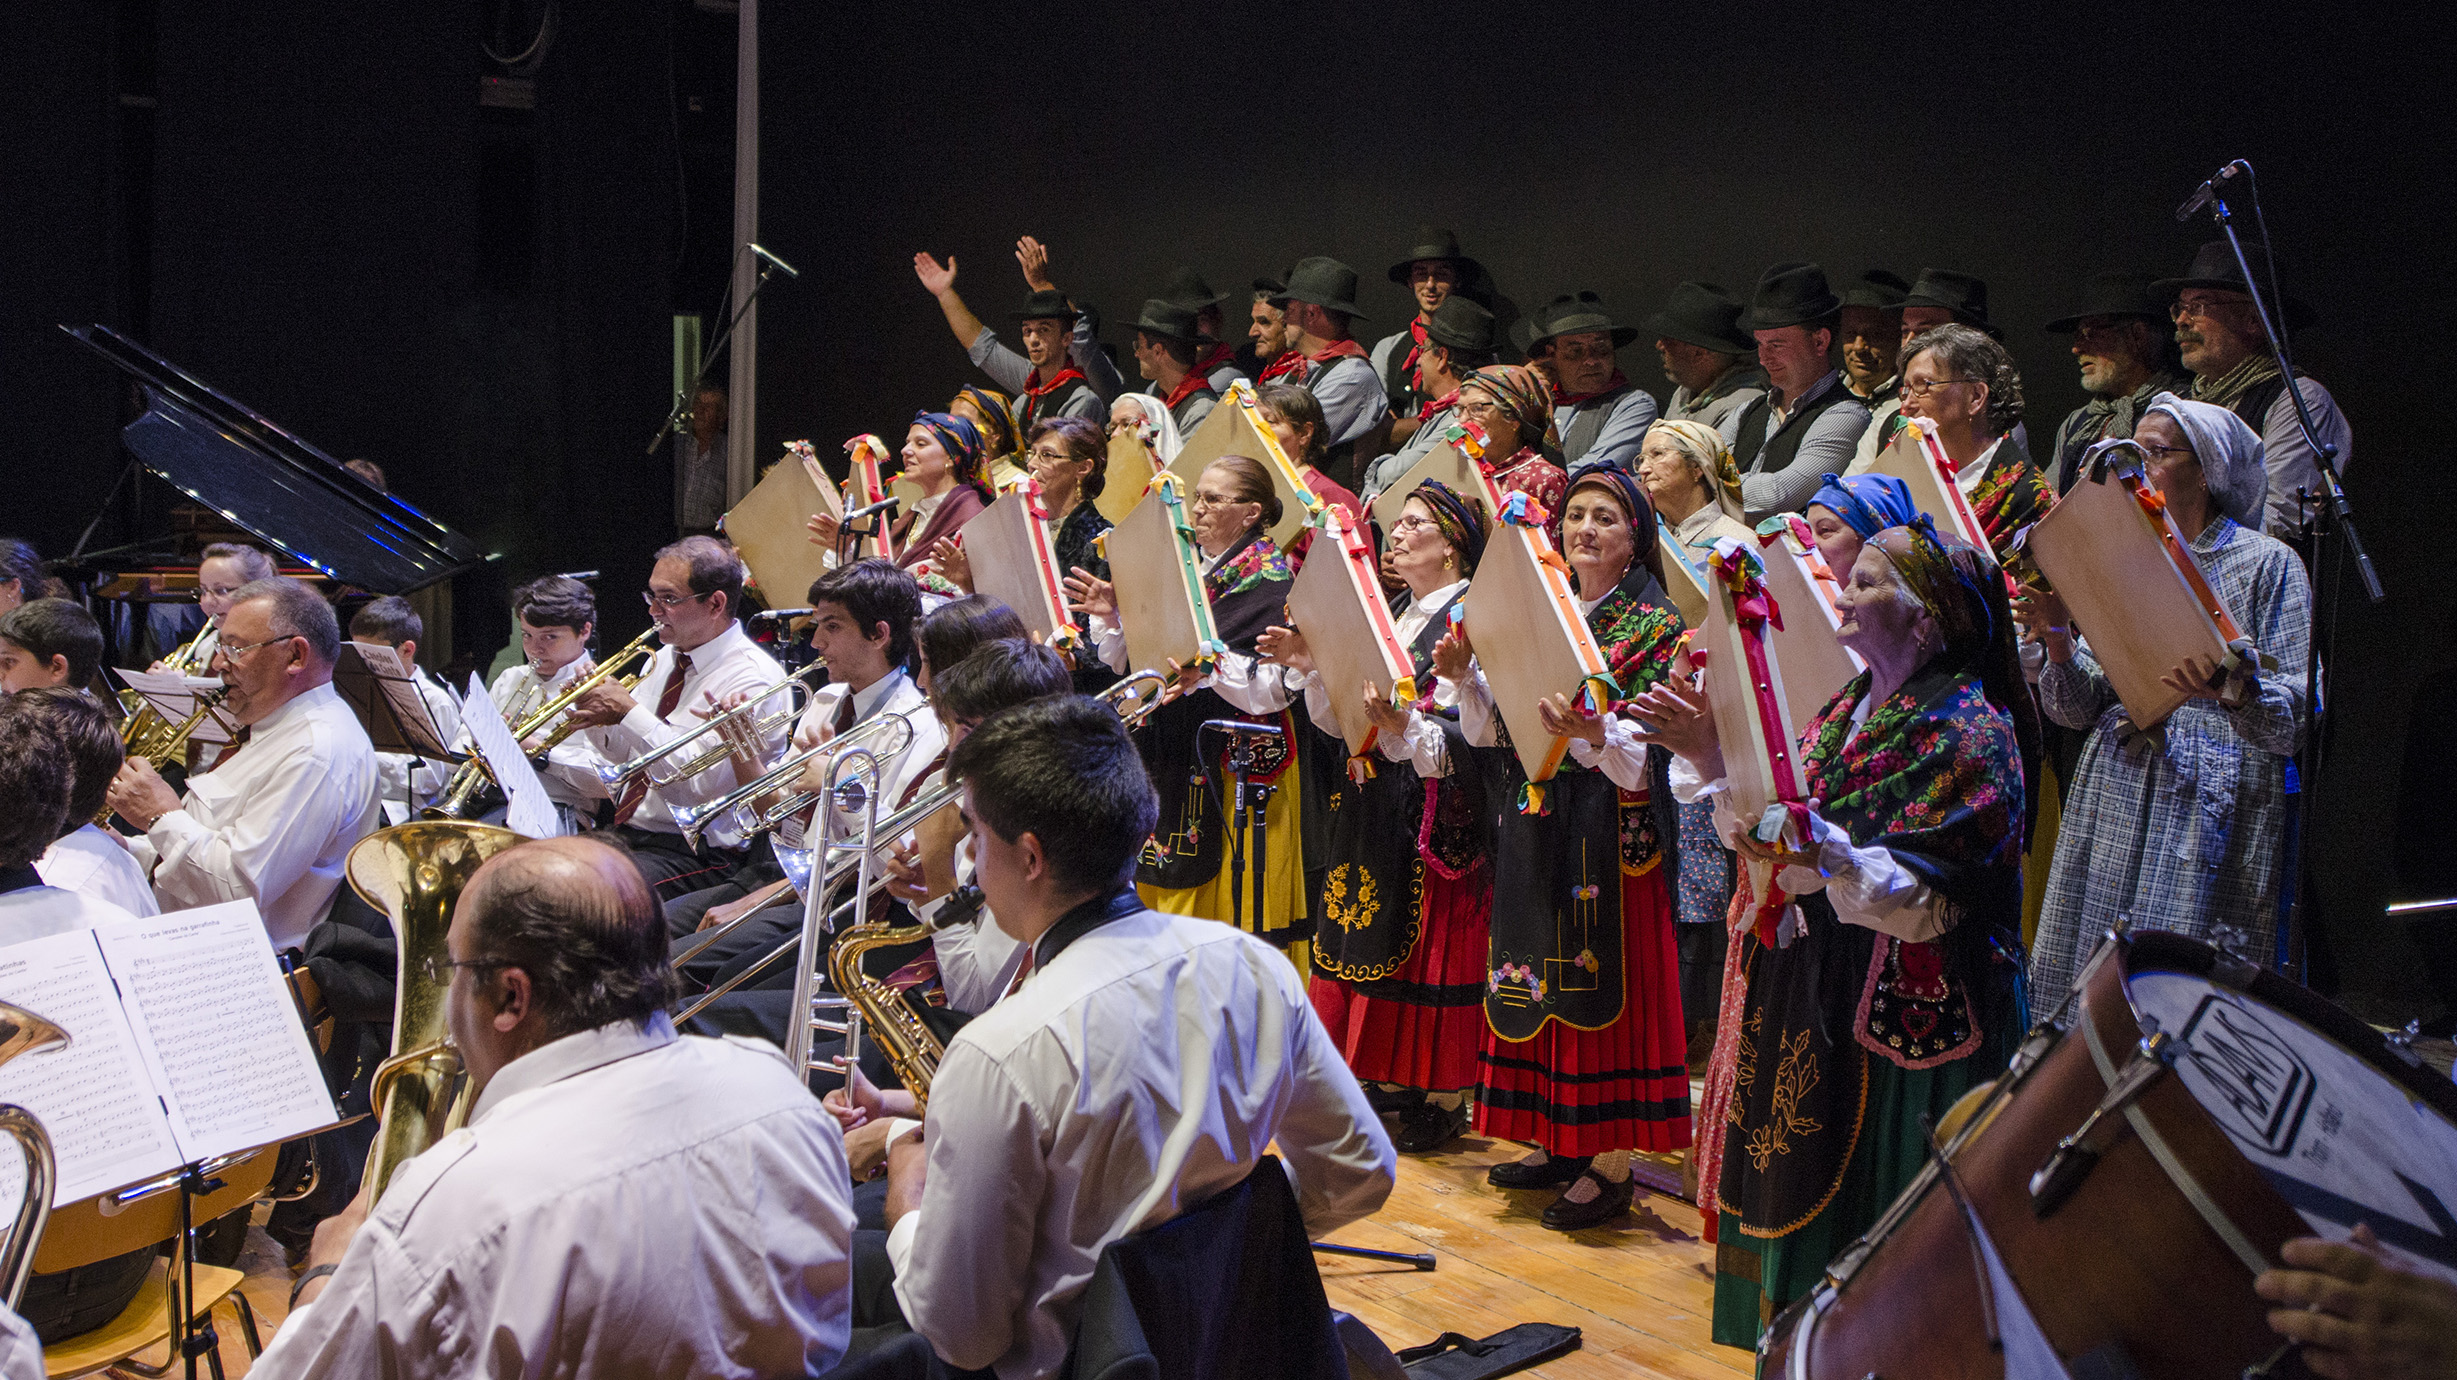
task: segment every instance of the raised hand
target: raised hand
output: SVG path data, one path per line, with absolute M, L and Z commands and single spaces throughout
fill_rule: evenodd
M 1055 291 L 1056 287 L 1048 275 L 1050 256 L 1047 248 L 1031 235 L 1019 238 L 1016 249 L 1016 257 L 1028 286 L 1037 291 Z
M 938 574 L 969 594 L 974 591 L 974 587 L 969 559 L 957 535 L 939 539 L 932 547 L 927 560 Z
M 1071 611 L 1114 621 L 1117 615 L 1114 586 L 1111 582 L 1099 579 L 1081 567 L 1075 567 L 1062 583 Z
M 916 274 L 922 286 L 934 296 L 943 296 L 953 290 L 957 274 L 957 261 L 954 255 L 949 256 L 943 266 L 931 255 L 925 251 L 916 253 L 913 261 Z
M 1310 672 L 1316 668 L 1308 645 L 1302 633 L 1291 627 L 1274 626 L 1258 637 L 1257 650 L 1261 660 L 1285 666 L 1301 672 Z

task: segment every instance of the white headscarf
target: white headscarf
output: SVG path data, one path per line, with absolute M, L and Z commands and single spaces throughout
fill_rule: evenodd
M 2169 391 L 2154 396 L 2144 414 L 2166 413 L 2186 435 L 2204 472 L 2213 503 L 2222 514 L 2248 529 L 2260 532 L 2268 484 L 2262 440 L 2232 410 L 2212 404 L 2184 399 Z
M 1182 448 L 1183 438 L 1173 415 L 1160 398 L 1149 394 L 1122 394 L 1121 398 L 1133 397 L 1146 420 L 1139 429 L 1144 441 L 1164 467 L 1174 460 Z

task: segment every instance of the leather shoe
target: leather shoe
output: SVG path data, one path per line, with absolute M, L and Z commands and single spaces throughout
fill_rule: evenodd
M 1598 1195 L 1584 1203 L 1572 1202 L 1565 1194 L 1545 1209 L 1541 1217 L 1542 1226 L 1559 1231 L 1571 1232 L 1604 1224 L 1618 1217 L 1632 1205 L 1635 1193 L 1634 1176 L 1615 1183 L 1605 1180 L 1589 1171 L 1582 1171 L 1582 1177 L 1592 1179 L 1600 1188 Z
M 1465 1102 L 1454 1108 L 1443 1108 L 1428 1101 L 1404 1116 L 1393 1138 L 1394 1147 L 1401 1153 L 1420 1154 L 1438 1150 L 1455 1138 L 1465 1127 Z
M 1535 1189 L 1566 1186 L 1586 1170 L 1590 1162 L 1590 1157 L 1572 1157 L 1552 1156 L 1541 1164 L 1512 1162 L 1494 1165 L 1488 1169 L 1487 1180 L 1493 1186 L 1506 1189 Z

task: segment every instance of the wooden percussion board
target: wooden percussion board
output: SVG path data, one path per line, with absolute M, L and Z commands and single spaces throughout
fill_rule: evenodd
M 1752 828 L 1772 803 L 1799 797 L 1800 767 L 1796 759 L 1798 737 L 1771 627 L 1749 628 L 1739 621 L 1731 588 L 1710 567 L 1708 615 L 1696 645 L 1709 651 L 1705 680 L 1720 743 L 1733 813 Z M 1762 578 L 1764 567 L 1756 552 L 1736 543 L 1718 543 L 1717 560 L 1736 559 Z M 1762 664 L 1762 671 L 1752 673 L 1752 659 Z
M 1838 641 L 1839 612 L 1834 601 L 1835 589 L 1804 521 L 1789 514 L 1788 532 L 1780 534 L 1759 534 L 1757 552 L 1763 564 L 1767 587 L 1782 615 L 1782 628 L 1771 631 L 1770 639 L 1782 667 L 1786 703 L 1793 726 L 1802 728 L 1815 720 L 1835 693 L 1866 668 L 1862 660 Z
M 1483 468 L 1484 439 L 1480 431 L 1464 425 L 1446 426 L 1442 439 L 1397 478 L 1392 485 L 1374 498 L 1369 517 L 1386 534 L 1390 532 L 1408 498 L 1424 480 L 1437 480 L 1462 495 L 1482 500 L 1488 523 L 1500 507 L 1502 496 Z
M 1287 610 L 1294 627 L 1303 634 L 1351 757 L 1371 750 L 1378 734 L 1361 701 L 1367 687 L 1378 697 L 1406 703 L 1417 698 L 1409 649 L 1401 643 L 1381 591 L 1375 554 L 1360 532 L 1347 526 L 1337 508 L 1324 509 L 1315 542 L 1288 595 Z
M 1925 418 L 1907 418 L 1894 439 L 1879 455 L 1871 471 L 1897 478 L 1907 486 L 1914 508 L 1930 517 L 1941 533 L 1957 534 L 1983 552 L 1993 551 L 1977 514 L 1954 480 L 1954 470 L 1934 432 L 1934 424 Z
M 1178 455 L 1167 465 L 1167 471 L 1179 477 L 1185 494 L 1191 495 L 1205 467 L 1224 455 L 1241 455 L 1259 462 L 1269 472 L 1281 506 L 1281 514 L 1267 535 L 1284 552 L 1321 505 L 1260 416 L 1254 388 L 1243 380 L 1233 384 L 1224 398 L 1185 441 Z
M 1498 521 L 1461 606 L 1476 659 L 1529 781 L 1541 782 L 1552 778 L 1567 752 L 1567 740 L 1546 732 L 1537 705 L 1554 694 L 1577 696 L 1586 677 L 1608 670 L 1564 572 L 1543 529 Z
M 850 507 L 863 507 L 891 496 L 883 470 L 890 454 L 885 444 L 877 435 L 862 434 L 844 443 L 850 466 L 844 493 Z M 889 533 L 895 514 L 873 514 L 873 519 L 883 519 L 878 536 L 859 539 L 854 552 L 856 558 L 878 557 L 893 560 L 896 555 L 895 543 Z
M 1114 525 L 1122 521 L 1141 502 L 1158 467 L 1149 448 L 1137 434 L 1130 430 L 1110 437 L 1105 467 L 1103 492 L 1094 500 L 1096 509 Z
M 1682 544 L 1675 540 L 1667 528 L 1658 527 L 1659 552 L 1664 570 L 1666 592 L 1688 629 L 1698 629 L 1704 625 L 1708 599 L 1703 576 L 1684 559 L 1686 552 Z
M 840 519 L 843 511 L 834 485 L 820 468 L 808 441 L 787 443 L 785 456 L 719 523 L 720 530 L 736 547 L 768 605 L 778 607 L 806 603 L 809 586 L 826 572 L 828 547 L 813 541 L 805 525 L 808 518 L 820 512 Z
M 2062 600 L 2135 725 L 2153 728 L 2188 698 L 2160 680 L 2190 656 L 2226 664 L 2229 642 L 2240 635 L 2226 609 L 2217 601 L 2171 517 L 2145 509 L 2126 480 L 2139 482 L 2137 466 L 2085 476 L 2027 533 L 2023 543 Z
M 1102 539 L 1112 572 L 1119 619 L 1128 645 L 1128 670 L 1166 671 L 1170 661 L 1193 666 L 1226 650 L 1218 637 L 1200 567 L 1200 561 L 1184 511 L 1176 476 L 1165 474 L 1157 478 L 1145 499 Z
M 1028 631 L 1046 646 L 1067 647 L 1080 640 L 1080 631 L 1065 603 L 1060 572 L 1049 536 L 1041 521 L 1040 488 L 1029 476 L 967 522 L 957 536 L 970 562 L 973 590 L 1005 603 L 1021 617 Z

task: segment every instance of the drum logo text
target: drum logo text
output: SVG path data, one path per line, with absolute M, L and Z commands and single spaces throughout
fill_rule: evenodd
M 2210 996 L 2201 1001 L 2183 1035 L 2191 1063 L 2207 1081 L 2206 1093 L 2198 1099 L 2240 1140 L 2281 1158 L 2292 1151 L 2315 1087 L 2314 1075 L 2289 1045 L 2268 1028 L 2257 1015 Z

